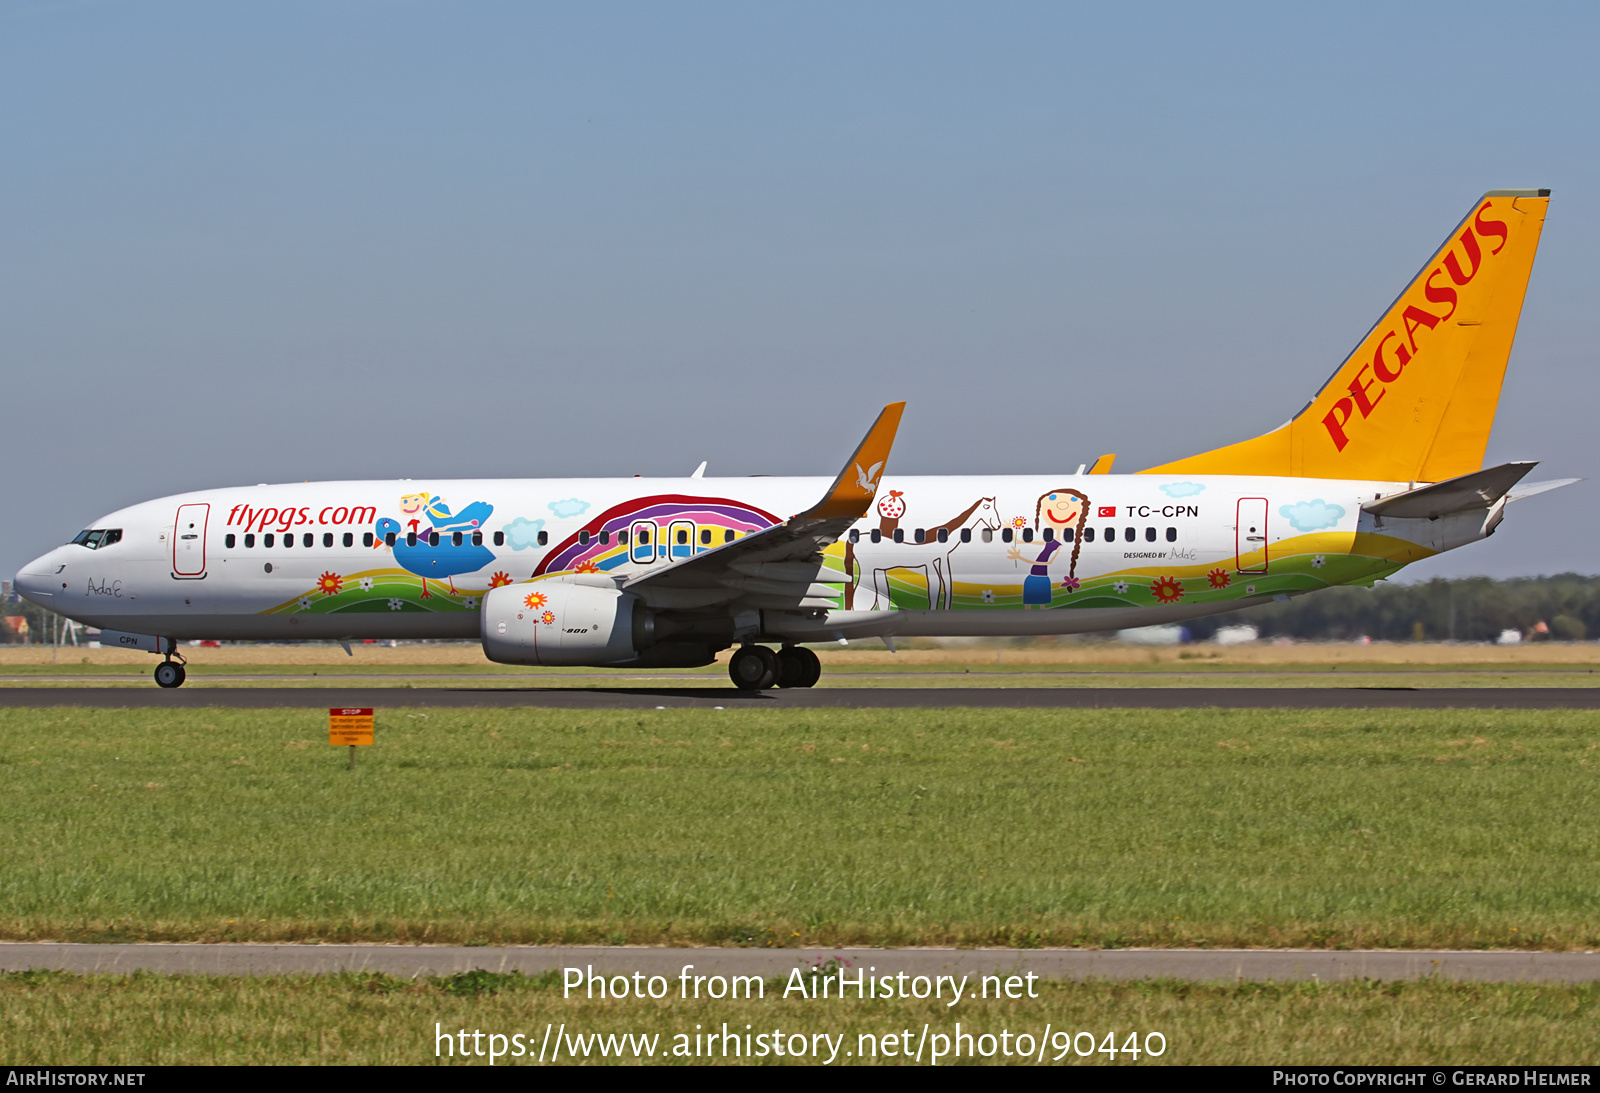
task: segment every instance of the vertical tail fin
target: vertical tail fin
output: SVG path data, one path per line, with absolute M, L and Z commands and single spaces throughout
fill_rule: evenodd
M 1549 190 L 1496 190 L 1484 195 L 1313 399 L 1292 421 L 1263 436 L 1152 468 L 1140 473 L 1248 474 L 1402 481 L 1438 481 L 1480 470 L 1548 203 Z

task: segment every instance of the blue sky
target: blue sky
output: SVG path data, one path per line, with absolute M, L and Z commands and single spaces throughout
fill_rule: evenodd
M 910 402 L 892 468 L 903 473 L 1050 473 L 1114 450 L 1130 470 L 1259 433 L 1295 413 L 1484 189 L 1549 186 L 1555 194 L 1488 458 L 1545 460 L 1536 477 L 1600 476 L 1590 424 L 1597 388 L 1591 327 L 1600 221 L 1596 8 L 1570 5 L 588 4 L 362 2 L 243 4 L 19 1 L 0 3 L 0 366 L 12 516 L 0 541 L 5 574 L 112 508 L 190 488 L 303 478 L 685 474 L 704 458 L 714 474 L 831 473 L 885 401 Z M 1595 572 L 1596 488 L 1588 483 L 1516 506 L 1495 539 L 1411 569 L 1412 574 Z

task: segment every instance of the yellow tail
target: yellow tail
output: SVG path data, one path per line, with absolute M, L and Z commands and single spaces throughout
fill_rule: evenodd
M 1263 436 L 1147 469 L 1139 473 L 1238 474 L 1435 482 L 1480 470 L 1548 203 L 1549 190 L 1496 190 L 1485 194 L 1309 404 L 1288 423 Z

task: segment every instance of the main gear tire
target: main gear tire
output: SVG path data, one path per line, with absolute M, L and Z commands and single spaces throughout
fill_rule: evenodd
M 729 663 L 729 675 L 734 684 L 742 690 L 757 691 L 771 687 L 777 682 L 779 674 L 779 660 L 771 649 L 758 645 L 747 645 L 736 651 Z
M 165 689 L 170 689 L 182 686 L 186 677 L 186 672 L 182 664 L 171 661 L 167 661 L 158 665 L 154 671 L 154 678 L 157 685 Z

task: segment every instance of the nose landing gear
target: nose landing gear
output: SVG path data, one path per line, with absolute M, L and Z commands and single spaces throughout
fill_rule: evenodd
M 754 691 L 772 687 L 789 688 L 806 688 L 814 686 L 818 682 L 822 670 L 819 658 L 813 651 L 799 646 L 785 646 L 775 653 L 767 647 L 758 645 L 746 645 L 736 651 L 729 664 L 730 678 L 740 689 Z
M 172 654 L 168 654 L 168 658 L 158 665 L 154 671 L 154 678 L 157 685 L 165 689 L 179 688 L 186 680 L 186 668 L 182 659 L 172 659 Z

